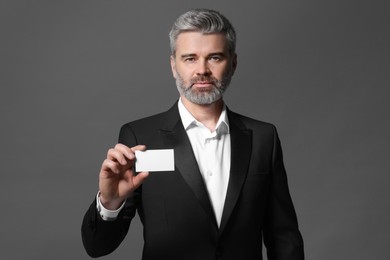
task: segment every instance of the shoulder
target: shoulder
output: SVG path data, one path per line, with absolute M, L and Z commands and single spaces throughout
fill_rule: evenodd
M 133 121 L 125 123 L 122 127 L 130 127 L 147 126 L 151 124 L 155 124 L 160 122 L 164 122 L 164 117 L 165 119 L 166 112 L 161 112 L 163 113 L 160 113 L 146 117 L 137 119 Z
M 151 128 L 158 129 L 168 128 L 177 123 L 177 122 L 180 118 L 180 117 L 177 106 L 177 101 L 171 108 L 164 112 L 163 112 L 146 117 L 142 118 L 126 123 L 122 125 L 121 129 L 141 129 L 146 130 Z
M 273 135 L 276 131 L 276 128 L 274 124 L 256 119 L 237 113 L 230 110 L 228 110 L 229 122 L 229 123 L 234 124 L 243 129 L 247 129 L 251 130 L 255 132 L 272 133 Z

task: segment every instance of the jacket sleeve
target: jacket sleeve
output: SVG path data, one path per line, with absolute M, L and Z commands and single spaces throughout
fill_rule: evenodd
M 282 151 L 280 141 L 276 130 L 274 127 L 274 142 L 272 160 L 272 177 L 270 192 L 267 208 L 263 234 L 264 238 L 264 242 L 267 249 L 267 255 L 269 260 L 304 260 L 303 240 L 299 230 L 295 210 L 290 195 L 288 186 L 286 173 L 283 161 Z
M 135 215 L 140 199 L 141 188 L 140 188 L 134 192 L 132 196 L 127 199 L 124 207 L 114 221 L 104 221 L 100 216 L 96 206 L 96 199 L 91 205 L 85 214 L 82 224 L 81 231 L 83 244 L 88 254 L 92 257 L 99 257 L 111 253 L 118 247 L 125 237 L 128 231 L 131 221 Z M 129 127 L 125 125 L 121 129 L 119 137 L 119 142 L 133 148 L 136 144 L 136 140 L 135 136 Z

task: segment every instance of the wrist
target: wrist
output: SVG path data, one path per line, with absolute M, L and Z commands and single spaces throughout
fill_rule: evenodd
M 125 199 L 120 198 L 116 199 L 106 199 L 99 191 L 98 198 L 99 199 L 101 204 L 105 209 L 110 210 L 116 210 L 120 208 L 123 203 Z
M 125 204 L 125 202 L 122 203 L 119 208 L 115 209 L 108 209 L 103 206 L 101 202 L 100 195 L 100 191 L 99 191 L 96 197 L 96 207 L 99 214 L 102 220 L 107 221 L 115 221 L 117 218 L 120 212 L 123 208 Z

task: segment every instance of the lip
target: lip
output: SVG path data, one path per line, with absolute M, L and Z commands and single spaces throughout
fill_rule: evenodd
M 197 82 L 193 84 L 194 86 L 201 87 L 208 87 L 213 85 L 213 84 L 212 82 L 204 81 L 200 81 L 202 82 Z

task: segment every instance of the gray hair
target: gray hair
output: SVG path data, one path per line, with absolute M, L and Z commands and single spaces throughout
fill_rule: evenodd
M 235 53 L 236 37 L 235 31 L 233 27 L 227 18 L 218 12 L 213 10 L 205 9 L 193 9 L 181 15 L 177 19 L 174 23 L 172 28 L 169 34 L 170 42 L 171 54 L 175 56 L 176 48 L 176 41 L 179 34 L 183 32 L 200 32 L 206 34 L 221 33 L 225 35 L 228 45 L 228 49 L 231 54 Z

